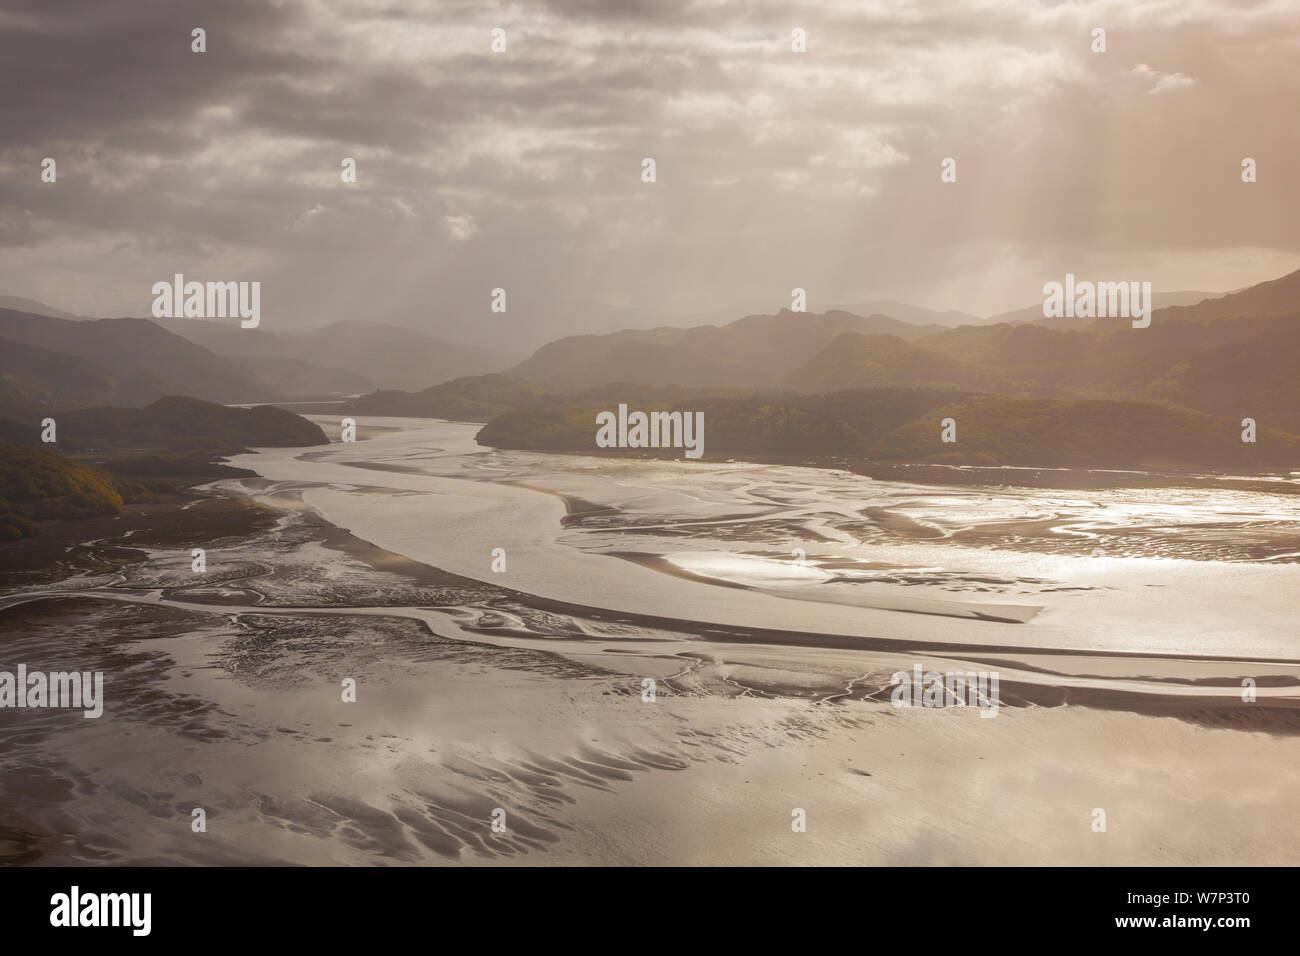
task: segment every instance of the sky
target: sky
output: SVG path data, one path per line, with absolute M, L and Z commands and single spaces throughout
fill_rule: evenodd
M 1073 272 L 1082 279 L 1151 281 L 1155 291 L 1235 289 L 1300 269 L 1300 123 L 1300 32 L 1295 0 L 1053 3 L 1030 0 L 835 0 L 827 3 L 568 0 L 499 5 L 458 0 L 130 0 L 4 0 L 0 31 L 0 294 L 24 295 L 82 315 L 149 315 L 152 283 L 172 278 L 261 281 L 263 329 L 359 319 L 402 323 L 451 340 L 518 350 L 564 334 L 663 324 L 701 313 L 776 311 L 803 287 L 810 310 L 877 297 L 984 316 L 1041 302 L 1043 283 Z M 1256 159 L 1258 182 L 1241 182 L 1242 158 Z M 957 182 L 940 182 L 943 159 L 956 159 Z M 342 183 L 343 158 L 356 159 L 357 183 Z M 492 289 L 506 289 L 506 313 L 491 312 Z M 43 158 L 55 158 L 57 181 L 41 182 Z M 206 52 L 191 51 L 193 28 L 206 30 Z M 1093 29 L 1106 29 L 1106 53 L 1093 52 Z M 642 182 L 643 158 L 655 159 L 656 182 Z M 806 52 L 791 49 L 794 29 L 806 31 Z M 490 49 L 495 28 L 505 30 L 505 52 Z

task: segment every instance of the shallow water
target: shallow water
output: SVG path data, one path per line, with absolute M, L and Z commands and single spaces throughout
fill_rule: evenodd
M 474 426 L 428 421 L 361 419 L 396 429 L 355 445 L 269 450 L 237 460 L 265 477 L 217 483 L 217 489 L 265 501 L 282 515 L 272 529 L 208 544 L 206 573 L 191 571 L 189 545 L 143 548 L 131 564 L 0 595 L 0 645 L 5 661 L 106 671 L 105 717 L 32 710 L 0 712 L 0 863 L 954 863 L 1090 862 L 1226 862 L 1243 851 L 1262 861 L 1291 862 L 1300 853 L 1298 668 L 1294 646 L 1296 520 L 1290 498 L 1255 492 L 1155 491 L 1060 492 L 919 486 L 809 468 L 602 459 L 487 450 L 473 443 Z M 981 721 L 976 710 L 889 707 L 891 674 L 913 669 L 1001 672 L 999 719 Z M 1111 807 L 1127 825 L 1100 843 L 1085 824 L 1093 806 Z M 790 806 L 805 807 L 818 826 L 790 844 Z M 1258 702 L 1242 703 L 1242 676 L 1257 680 Z M 357 680 L 357 702 L 341 701 L 340 680 Z M 191 830 L 193 808 L 208 811 L 207 833 Z M 509 815 L 504 833 L 489 825 L 498 808 Z M 493 548 L 505 549 L 506 570 L 493 571 Z
M 329 520 L 382 547 L 452 572 L 546 598 L 641 614 L 669 615 L 698 622 L 855 636 L 1023 647 L 1300 658 L 1300 639 L 1292 625 L 1300 606 L 1300 513 L 1294 497 L 1247 491 L 1160 489 L 1065 492 L 1024 488 L 947 488 L 880 481 L 838 470 L 736 463 L 720 464 L 566 456 L 486 449 L 474 443 L 475 425 L 408 419 L 361 419 L 361 424 L 399 429 L 365 441 L 317 450 L 267 450 L 233 460 L 273 483 L 220 483 L 257 496 L 293 490 Z M 506 572 L 492 572 L 492 552 L 499 547 L 506 553 Z

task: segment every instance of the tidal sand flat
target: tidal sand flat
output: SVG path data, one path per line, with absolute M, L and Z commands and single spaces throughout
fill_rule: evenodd
M 1287 863 L 1300 852 L 1297 660 L 1293 631 L 1298 522 L 1284 495 L 1188 490 L 1074 492 L 910 485 L 819 469 L 602 459 L 496 451 L 473 443 L 474 426 L 429 420 L 360 420 L 393 429 L 356 445 L 263 451 L 234 461 L 261 477 L 216 483 L 210 493 L 263 505 L 276 520 L 194 542 L 146 536 L 72 575 L 13 588 L 0 595 L 0 641 L 5 661 L 106 672 L 105 716 L 6 710 L 0 723 L 0 849 L 8 863 L 606 864 L 623 863 Z M 894 707 L 893 674 L 922 671 L 998 672 L 1000 707 Z M 192 571 L 190 547 L 206 546 L 207 571 Z M 207 832 L 192 830 L 193 809 L 205 809 Z M 1255 702 L 1241 700 L 1244 677 L 1255 681 Z M 356 702 L 343 701 L 340 686 L 355 680 Z
M 830 469 L 566 456 L 485 449 L 474 442 L 475 425 L 402 419 L 361 419 L 364 424 L 400 429 L 367 441 L 315 450 L 269 449 L 231 461 L 272 481 L 271 490 L 292 489 L 325 518 L 378 546 L 460 575 L 494 581 L 529 594 L 579 605 L 737 626 L 952 643 L 1297 659 L 1297 639 L 1291 624 L 1300 610 L 1296 563 L 1300 561 L 1300 512 L 1292 495 L 1189 489 L 1106 490 L 1084 494 L 1003 486 L 976 490 L 884 482 Z M 492 551 L 505 550 L 507 571 L 491 572 Z M 217 483 L 228 493 L 250 493 L 240 481 Z M 942 602 L 948 612 L 936 622 L 926 602 Z M 665 573 L 664 561 L 692 575 Z M 626 560 L 632 555 L 663 559 L 652 563 Z M 835 573 L 811 579 L 819 567 Z

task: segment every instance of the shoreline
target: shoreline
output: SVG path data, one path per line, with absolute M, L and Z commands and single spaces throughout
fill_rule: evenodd
M 1072 490 L 1110 490 L 1166 488 L 1212 489 L 1300 495 L 1300 478 L 1265 471 L 1255 475 L 1232 475 L 1190 471 L 1166 471 L 1114 468 L 1061 468 L 1045 466 L 997 466 L 947 465 L 938 463 L 873 461 L 855 456 L 828 455 L 806 456 L 753 455 L 749 454 L 707 455 L 692 460 L 680 455 L 652 455 L 639 450 L 605 449 L 542 448 L 482 445 L 483 450 L 500 450 L 624 461 L 666 462 L 700 465 L 748 464 L 840 470 L 876 480 L 939 486 L 966 486 Z
M 1250 474 L 1232 474 L 1190 470 L 1178 471 L 1117 467 L 1074 468 L 1044 465 L 1028 466 L 951 465 L 921 461 L 911 462 L 872 460 L 856 455 L 825 454 L 807 455 L 778 455 L 731 452 L 688 459 L 679 454 L 652 454 L 642 450 L 553 447 L 535 447 L 478 444 L 484 450 L 518 451 L 569 456 L 607 458 L 613 460 L 674 461 L 703 465 L 738 464 L 790 466 L 842 470 L 874 479 L 942 486 L 977 486 L 1072 490 L 1102 490 L 1162 488 L 1214 489 L 1300 495 L 1300 469 L 1282 474 L 1277 469 Z M 421 421 L 436 421 L 484 427 L 487 422 L 452 419 L 433 419 L 399 415 L 369 415 L 349 410 L 344 403 L 338 403 L 337 412 L 354 416 Z M 289 403 L 266 403 L 297 412 L 307 416 L 320 416 L 321 409 L 309 406 L 329 403 Z

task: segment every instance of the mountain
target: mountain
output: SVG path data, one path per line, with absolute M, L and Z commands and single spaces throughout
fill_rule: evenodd
M 1046 400 L 1024 401 L 986 395 L 972 396 L 931 410 L 923 419 L 895 429 L 871 447 L 872 458 L 899 461 L 1002 466 L 1249 471 L 1300 466 L 1300 437 L 1274 429 L 1260 429 L 1254 445 L 1240 441 L 1241 426 L 1234 420 L 1183 409 L 1136 403 L 1100 401 L 1068 402 Z M 945 418 L 955 421 L 956 442 L 943 443 L 941 423 Z
M 125 503 L 147 499 L 149 493 L 140 483 L 73 460 L 47 449 L 0 443 L 0 541 L 31 537 L 37 533 L 36 521 L 51 518 L 78 518 L 119 513 Z
M 38 301 L 18 296 L 8 295 L 0 295 L 0 309 L 5 309 L 63 319 L 76 320 L 83 319 L 83 317 L 48 306 Z
M 830 308 L 836 311 L 844 311 L 860 315 L 882 314 L 913 325 L 928 326 L 955 327 L 970 324 L 983 324 L 996 320 L 981 318 L 973 314 L 952 310 L 941 312 L 887 299 L 875 299 L 862 302 L 832 305 Z
M 140 409 L 100 407 L 61 411 L 56 414 L 58 447 L 76 453 L 102 453 L 124 447 L 172 452 L 200 452 L 214 457 L 236 454 L 251 447 L 296 447 L 328 444 L 329 440 L 320 427 L 293 413 L 268 405 L 245 408 L 233 408 L 182 396 L 168 396 Z
M 740 392 L 672 386 L 656 387 L 617 383 L 565 394 L 551 394 L 493 419 L 475 436 L 480 444 L 497 447 L 613 454 L 620 452 L 598 450 L 595 444 L 596 415 L 626 402 L 633 410 L 702 412 L 705 420 L 705 458 L 735 455 L 787 456 L 796 455 L 865 455 L 873 443 L 893 428 L 916 419 L 928 409 L 966 397 L 962 392 L 927 389 L 888 389 L 850 390 L 818 396 L 764 391 Z M 681 457 L 681 449 L 647 449 L 631 453 Z
M 135 404 L 149 396 L 148 386 L 141 388 L 140 382 L 129 375 L 115 376 L 91 361 L 72 355 L 0 337 L 0 381 L 9 395 L 19 396 L 36 405 L 75 405 L 101 403 Z
M 58 407 L 92 404 L 138 407 L 170 394 L 184 394 L 216 402 L 249 402 L 316 398 L 331 394 L 353 394 L 367 387 L 367 379 L 346 370 L 319 368 L 297 358 L 253 354 L 234 358 L 219 355 L 146 319 L 70 320 L 0 308 L 0 393 Z
M 928 337 L 917 345 L 986 372 L 987 378 L 978 384 L 980 390 L 1021 397 L 1102 398 L 1173 404 L 1228 418 L 1250 417 L 1288 431 L 1300 431 L 1300 315 L 1196 321 L 1162 321 L 1159 312 L 1148 329 L 1119 326 L 1102 331 L 1062 331 L 1029 324 L 957 328 Z
M 181 396 L 169 396 L 142 408 L 94 407 L 48 411 L 0 404 L 0 441 L 62 452 L 113 473 L 138 477 L 152 490 L 170 492 L 219 477 L 247 476 L 252 473 L 221 465 L 218 460 L 255 447 L 295 447 L 328 444 L 328 439 L 318 426 L 297 415 L 275 407 L 232 408 Z M 41 443 L 41 417 L 55 418 L 57 440 L 52 446 Z
M 6 380 L 28 396 L 42 395 L 59 405 L 70 402 L 62 394 L 62 380 L 88 363 L 98 369 L 106 391 L 87 400 L 138 406 L 169 394 L 186 394 L 217 402 L 273 400 L 282 396 L 280 391 L 242 367 L 144 319 L 109 319 L 74 321 L 0 309 L 0 338 L 72 358 L 63 369 L 52 359 L 29 370 L 6 368 Z
M 702 412 L 705 419 L 704 458 L 715 459 L 738 455 L 811 456 L 879 461 L 999 466 L 1252 471 L 1300 467 L 1300 436 L 1261 426 L 1256 444 L 1242 443 L 1237 421 L 1185 409 L 1133 402 L 1028 400 L 923 388 L 858 389 L 814 395 L 767 392 L 721 395 L 681 388 L 655 388 L 615 385 L 564 395 L 551 395 L 493 419 L 476 435 L 480 444 L 497 447 L 580 452 L 595 455 L 628 454 L 681 458 L 682 448 L 607 450 L 596 447 L 596 415 L 625 403 L 634 410 Z M 942 441 L 943 419 L 956 421 L 956 442 Z
M 1273 316 L 1300 313 L 1300 269 L 1279 279 L 1263 282 L 1245 289 L 1215 298 L 1210 298 L 1197 304 L 1177 303 L 1157 314 L 1159 319 L 1174 320 L 1206 320 L 1211 319 Z
M 854 388 L 869 388 L 889 386 L 919 386 L 968 390 L 993 387 L 999 382 L 998 376 L 943 353 L 906 342 L 894 335 L 865 335 L 850 331 L 840 335 L 786 378 L 785 385 L 799 391 L 828 392 Z
M 460 421 L 486 422 L 496 416 L 537 399 L 547 392 L 540 387 L 499 373 L 479 376 L 467 376 L 413 393 L 399 390 L 381 390 L 359 397 L 348 403 L 348 410 L 358 415 L 429 417 Z
M 1041 302 L 1035 305 L 989 317 L 983 324 L 1008 323 L 1012 324 L 1031 323 L 1048 328 L 1064 330 L 1081 330 L 1089 328 L 1095 320 L 1091 318 L 1070 317 L 1066 316 L 1049 318 L 1043 315 L 1043 306 Z M 1153 305 L 1156 310 L 1190 305 L 1215 297 L 1218 293 L 1195 291 L 1186 291 L 1164 292 L 1153 291 L 1152 295 Z
M 295 358 L 250 355 L 230 357 L 259 380 L 273 386 L 286 400 L 302 400 L 359 394 L 372 387 L 370 377 L 342 368 L 326 368 Z
M 347 391 L 353 394 L 377 388 L 396 389 L 417 389 L 458 377 L 499 371 L 513 360 L 508 356 L 483 348 L 453 344 L 412 329 L 368 321 L 348 320 L 313 329 L 269 330 L 263 328 L 243 329 L 231 323 L 196 320 L 172 319 L 163 321 L 167 329 L 223 356 L 257 360 L 291 360 L 326 369 L 346 369 L 350 377 Z
M 1300 312 L 1273 320 L 1227 319 L 1204 323 L 1184 323 L 1190 327 L 1238 325 L 1263 331 L 1199 350 L 1167 364 L 1159 377 L 1153 376 L 1144 393 L 1160 400 L 1221 415 L 1255 418 L 1261 426 L 1267 424 L 1293 432 L 1300 432 Z M 1184 325 L 1168 323 L 1171 331 Z
M 1133 329 L 1129 320 L 1089 321 L 1084 329 L 1059 329 L 1042 322 L 914 326 L 887 315 L 860 316 L 845 312 L 752 315 L 726 324 L 621 331 L 614 334 L 571 336 L 548 344 L 506 373 L 554 392 L 576 392 L 611 382 L 704 389 L 780 388 L 823 393 L 859 388 L 920 387 L 984 392 L 1018 399 L 1107 400 L 1178 406 L 1229 419 L 1255 418 L 1258 425 L 1300 433 L 1300 314 L 1245 316 L 1244 311 L 1281 308 L 1300 295 L 1300 272 L 1282 279 L 1206 301 L 1198 291 L 1158 295 L 1156 302 L 1199 300 L 1196 306 L 1158 308 L 1150 328 Z M 484 419 L 516 400 L 487 401 L 484 406 L 434 406 L 430 390 L 411 396 L 384 392 L 359 401 L 354 410 Z M 1201 312 L 1228 313 L 1232 318 L 1196 319 Z
M 851 331 L 869 335 L 890 334 L 908 342 L 936 331 L 938 327 L 918 327 L 881 314 L 864 317 L 845 312 L 797 313 L 784 309 L 774 315 L 750 315 L 720 327 L 709 325 L 687 328 L 667 327 L 645 330 L 626 330 L 607 335 L 572 336 L 552 342 L 506 373 L 554 389 L 575 389 L 612 381 L 620 381 L 654 385 L 681 385 L 745 387 L 779 383 L 841 334 Z

